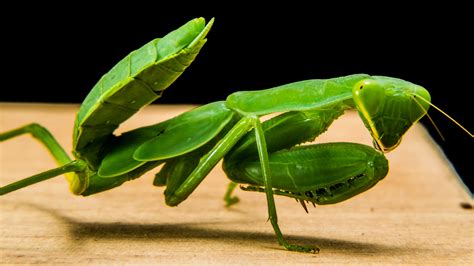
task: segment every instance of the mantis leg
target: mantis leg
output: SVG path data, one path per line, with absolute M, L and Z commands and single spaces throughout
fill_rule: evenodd
M 59 167 L 31 176 L 10 184 L 2 187 L 0 187 L 0 195 L 3 195 L 19 189 L 51 178 L 65 173 L 74 172 L 80 172 L 84 171 L 86 167 L 84 163 L 79 161 L 73 161 L 71 162 Z
M 0 134 L 0 142 L 28 133 L 41 142 L 48 150 L 60 167 L 43 172 L 23 179 L 0 188 L 0 195 L 6 194 L 24 187 L 37 183 L 62 174 L 71 172 L 80 173 L 84 172 L 86 168 L 85 164 L 80 161 L 72 161 L 66 152 L 48 130 L 42 126 L 36 123 L 32 123 Z M 71 187 L 74 191 L 77 189 L 82 190 L 88 185 L 84 175 L 67 174 Z
M 285 249 L 292 251 L 315 253 L 319 251 L 319 249 L 315 247 L 309 246 L 305 246 L 290 244 L 285 240 L 281 231 L 278 224 L 278 219 L 274 200 L 271 179 L 270 167 L 269 162 L 267 149 L 266 145 L 265 136 L 260 122 L 258 118 L 254 118 L 254 122 L 256 141 L 260 160 L 265 187 L 268 208 L 269 220 L 270 220 L 276 235 L 278 239 L 279 244 L 285 247 Z
M 228 186 L 227 190 L 224 196 L 224 200 L 226 203 L 226 207 L 229 207 L 239 202 L 239 198 L 236 196 L 232 196 L 232 192 L 234 191 L 238 184 L 234 182 L 231 181 Z
M 236 124 L 232 128 L 212 149 L 201 158 L 198 165 L 175 191 L 171 191 L 166 195 L 166 204 L 170 206 L 176 206 L 187 198 L 195 189 L 215 166 L 236 143 L 240 139 L 244 136 L 253 125 L 253 118 L 244 117 Z
M 70 158 L 66 152 L 48 130 L 42 126 L 36 123 L 33 123 L 26 125 L 0 134 L 0 142 L 28 133 L 41 142 L 48 150 L 52 155 L 58 164 L 61 165 L 71 162 Z

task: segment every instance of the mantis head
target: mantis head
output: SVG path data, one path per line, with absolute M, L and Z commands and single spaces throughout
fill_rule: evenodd
M 400 144 L 402 136 L 406 133 L 409 128 L 427 113 L 431 99 L 429 92 L 421 86 L 399 79 L 381 76 L 372 76 L 372 77 L 361 80 L 352 88 L 353 97 L 355 105 L 361 118 L 373 137 L 374 146 L 382 152 L 387 152 L 392 150 Z

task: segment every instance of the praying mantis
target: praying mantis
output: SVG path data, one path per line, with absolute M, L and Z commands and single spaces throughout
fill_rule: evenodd
M 237 184 L 243 184 L 242 190 L 266 193 L 269 219 L 279 242 L 286 250 L 313 253 L 318 251 L 317 247 L 287 243 L 279 227 L 274 195 L 294 198 L 306 209 L 305 201 L 314 204 L 334 204 L 351 198 L 371 188 L 388 174 L 388 162 L 383 154 L 396 148 L 409 128 L 427 113 L 428 108 L 432 106 L 429 92 L 423 87 L 397 78 L 360 74 L 328 79 L 306 80 L 259 91 L 244 91 L 231 94 L 226 99 L 199 107 L 157 124 L 135 129 L 116 136 L 114 132 L 118 126 L 144 107 L 159 98 L 165 89 L 173 83 L 193 61 L 206 42 L 206 37 L 215 20 L 206 21 L 197 17 L 162 38 L 153 40 L 124 58 L 100 79 L 83 102 L 77 115 L 73 131 L 73 160 L 46 128 L 34 123 L 0 134 L 0 142 L 25 134 L 31 134 L 47 148 L 60 166 L 26 178 L 0 188 L 0 196 L 65 173 L 71 192 L 76 195 L 87 196 L 114 188 L 162 165 L 153 182 L 154 186 L 165 186 L 165 201 L 168 206 L 177 206 L 187 198 L 222 158 L 224 171 L 231 181 L 225 196 L 227 206 L 237 203 L 239 199 L 231 195 Z M 314 139 L 329 128 L 332 122 L 349 109 L 355 109 L 372 137 L 375 148 L 355 143 L 334 143 L 299 145 Z M 263 115 L 281 113 L 267 121 L 260 122 Z

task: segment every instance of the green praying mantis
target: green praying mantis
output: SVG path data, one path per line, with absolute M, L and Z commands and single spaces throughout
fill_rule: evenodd
M 73 161 L 46 128 L 34 123 L 0 134 L 0 142 L 24 134 L 31 134 L 47 148 L 60 166 L 7 185 L 0 188 L 0 196 L 65 173 L 72 194 L 86 196 L 112 189 L 140 176 L 158 166 L 163 165 L 153 181 L 154 186 L 165 186 L 166 205 L 177 206 L 188 197 L 222 158 L 224 172 L 232 180 L 225 195 L 226 206 L 237 203 L 239 199 L 231 194 L 238 184 L 243 184 L 242 189 L 265 193 L 268 207 L 268 215 L 280 245 L 288 250 L 313 253 L 319 250 L 315 247 L 287 243 L 279 227 L 273 195 L 295 198 L 306 209 L 305 201 L 313 204 L 333 204 L 346 200 L 371 188 L 388 174 L 388 162 L 383 154 L 397 147 L 406 131 L 426 114 L 431 104 L 430 94 L 421 86 L 396 78 L 360 74 L 322 80 L 307 80 L 260 91 L 244 91 L 231 94 L 226 100 L 207 104 L 157 124 L 135 129 L 117 136 L 113 134 L 120 124 L 144 107 L 160 97 L 164 90 L 174 82 L 193 61 L 206 42 L 206 37 L 214 21 L 205 22 L 202 17 L 190 21 L 162 38 L 153 40 L 127 56 L 102 77 L 85 99 L 77 115 L 73 131 Z M 314 139 L 329 128 L 332 122 L 349 109 L 356 109 L 372 137 L 375 148 L 355 143 L 335 143 L 299 145 Z M 259 121 L 263 115 L 281 113 L 265 122 Z

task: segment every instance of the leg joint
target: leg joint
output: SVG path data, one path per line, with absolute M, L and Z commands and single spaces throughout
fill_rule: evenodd
M 36 138 L 49 137 L 50 135 L 49 131 L 44 127 L 37 123 L 31 123 L 26 126 L 26 131 L 30 133 L 32 136 Z
M 42 131 L 46 131 L 46 129 L 44 127 L 37 123 L 30 123 L 32 124 L 28 124 L 26 127 L 28 131 L 34 133 L 32 132 Z

